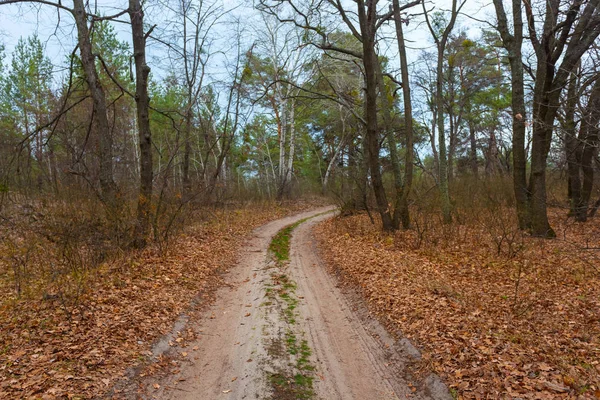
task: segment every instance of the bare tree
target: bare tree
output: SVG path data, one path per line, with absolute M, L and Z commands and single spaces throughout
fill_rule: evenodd
M 458 0 L 452 0 L 452 8 L 450 14 L 450 19 L 447 24 L 441 32 L 436 29 L 432 23 L 427 9 L 425 3 L 423 3 L 423 9 L 427 25 L 436 45 L 437 51 L 436 84 L 436 93 L 435 100 L 438 135 L 439 157 L 439 184 L 442 207 L 443 218 L 445 223 L 450 223 L 452 220 L 448 183 L 448 160 L 446 146 L 445 125 L 443 107 L 443 73 L 444 53 L 450 35 L 455 25 L 458 14 L 466 2 L 465 0 L 458 4 Z
M 513 33 L 510 32 L 508 20 L 502 0 L 494 0 L 494 4 L 498 21 L 497 27 L 502 39 L 503 46 L 507 50 L 511 71 L 512 107 L 512 126 L 513 164 L 513 183 L 519 227 L 524 230 L 529 227 L 530 223 L 526 169 L 527 158 L 525 149 L 526 123 L 527 119 L 526 115 L 522 48 L 523 44 L 523 33 L 522 0 L 512 0 L 512 17 Z
M 201 0 L 197 1 L 180 0 L 173 7 L 171 2 L 166 2 L 163 6 L 171 10 L 175 15 L 175 19 L 172 23 L 173 27 L 173 37 L 168 43 L 165 39 L 153 37 L 165 44 L 169 52 L 173 70 L 178 71 L 184 91 L 186 103 L 183 111 L 184 127 L 182 171 L 182 182 L 185 198 L 189 197 L 192 186 L 190 175 L 191 161 L 193 157 L 192 150 L 192 136 L 195 120 L 199 118 L 196 112 L 201 106 L 202 91 L 205 87 L 206 69 L 212 55 L 210 48 L 214 39 L 212 33 L 215 26 L 226 13 L 217 2 Z M 211 146 L 207 142 L 205 146 Z
M 571 213 L 577 221 L 587 221 L 590 199 L 594 182 L 594 158 L 598 150 L 600 114 L 600 74 L 596 73 L 579 86 L 579 77 L 573 76 L 569 81 L 565 111 L 565 142 L 568 171 L 568 185 L 571 204 Z M 581 120 L 578 135 L 577 133 L 576 110 L 580 99 L 587 90 L 587 102 L 581 111 Z
M 392 4 L 399 52 L 403 98 L 404 110 L 404 128 L 406 139 L 406 152 L 404 169 L 405 167 L 402 191 L 398 203 L 396 204 L 395 217 L 396 220 L 401 219 L 404 230 L 410 228 L 410 217 L 408 205 L 408 199 L 411 192 L 413 176 L 414 150 L 414 141 L 413 118 L 411 92 L 405 41 L 402 24 L 401 9 L 398 0 L 393 0 Z
M 146 41 L 153 28 L 145 33 L 144 26 L 144 12 L 140 0 L 129 0 L 129 7 L 127 11 L 130 17 L 135 67 L 135 76 L 136 88 L 135 95 L 140 152 L 140 184 L 137 211 L 137 223 L 135 229 L 134 246 L 144 248 L 149 230 L 149 225 L 151 214 L 151 209 L 153 182 L 153 169 L 152 140 L 149 117 L 150 101 L 148 90 L 148 80 L 150 69 L 146 62 Z

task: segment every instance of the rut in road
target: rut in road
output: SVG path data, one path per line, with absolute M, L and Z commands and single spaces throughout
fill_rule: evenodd
M 228 272 L 228 285 L 218 291 L 216 302 L 210 306 L 201 320 L 189 322 L 200 334 L 196 343 L 189 343 L 196 351 L 181 366 L 180 372 L 165 379 L 149 397 L 160 399 L 332 399 L 440 399 L 451 398 L 439 380 L 433 378 L 423 390 L 416 390 L 404 376 L 405 364 L 409 361 L 405 351 L 372 319 L 359 317 L 348 300 L 322 265 L 317 255 L 311 229 L 318 222 L 333 216 L 333 207 L 327 207 L 277 220 L 257 229 L 241 252 L 238 264 Z

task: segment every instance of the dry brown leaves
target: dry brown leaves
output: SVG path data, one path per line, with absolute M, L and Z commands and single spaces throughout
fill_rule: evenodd
M 416 231 L 399 232 L 393 237 L 384 236 L 364 215 L 331 220 L 316 229 L 322 253 L 330 266 L 342 270 L 350 283 L 360 286 L 372 309 L 390 329 L 399 331 L 413 340 L 423 349 L 425 366 L 442 375 L 458 398 L 471 399 L 496 398 L 547 399 L 572 398 L 600 398 L 600 220 L 596 219 L 586 224 L 575 224 L 564 217 L 564 211 L 554 211 L 551 221 L 560 238 L 552 240 L 523 237 L 514 243 L 516 251 L 509 252 L 505 242 L 498 255 L 498 233 L 482 222 L 448 226 L 433 224 L 424 238 Z
M 0 399 L 23 398 L 90 398 L 103 394 L 123 375 L 127 368 L 139 364 L 148 358 L 153 341 L 170 331 L 174 322 L 196 296 L 211 285 L 218 285 L 218 271 L 232 264 L 245 236 L 254 228 L 269 220 L 310 207 L 306 202 L 283 207 L 263 206 L 248 207 L 228 212 L 215 212 L 211 220 L 193 227 L 176 239 L 167 254 L 160 255 L 157 249 L 149 248 L 139 254 L 127 254 L 115 262 L 105 264 L 85 277 L 84 289 L 75 305 L 66 310 L 60 299 L 30 293 L 27 299 L 15 300 L 11 283 L 11 270 L 0 264 Z

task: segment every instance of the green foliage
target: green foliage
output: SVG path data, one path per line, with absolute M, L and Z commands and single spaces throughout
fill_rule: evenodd
M 50 91 L 53 67 L 48 57 L 45 56 L 43 46 L 38 37 L 34 35 L 26 39 L 19 39 L 12 56 L 11 68 L 7 80 L 7 91 L 13 105 L 13 111 L 20 116 L 20 124 L 23 128 L 23 133 L 34 131 L 37 125 L 41 124 L 50 111 Z
M 108 21 L 99 21 L 94 24 L 94 29 L 92 33 L 92 51 L 100 56 L 108 68 L 108 73 L 98 58 L 97 63 L 97 70 L 101 71 L 101 75 L 110 80 L 109 73 L 120 82 L 121 85 L 126 85 L 129 80 L 129 62 L 131 51 L 129 45 L 125 42 L 118 39 L 114 26 Z M 109 82 L 102 82 L 106 85 Z

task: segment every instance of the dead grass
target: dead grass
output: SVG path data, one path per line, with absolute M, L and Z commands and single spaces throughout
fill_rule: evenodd
M 560 238 L 553 240 L 536 239 L 511 232 L 512 210 L 504 209 L 463 219 L 462 224 L 444 226 L 430 215 L 416 215 L 415 221 L 421 228 L 386 237 L 363 215 L 324 222 L 317 230 L 323 255 L 332 267 L 343 270 L 351 283 L 360 286 L 372 309 L 391 329 L 399 331 L 414 340 L 424 351 L 424 367 L 433 369 L 443 377 L 460 398 L 522 398 L 527 399 L 600 398 L 600 220 L 596 219 L 586 224 L 576 224 L 564 217 L 564 210 L 552 210 L 550 218 Z

